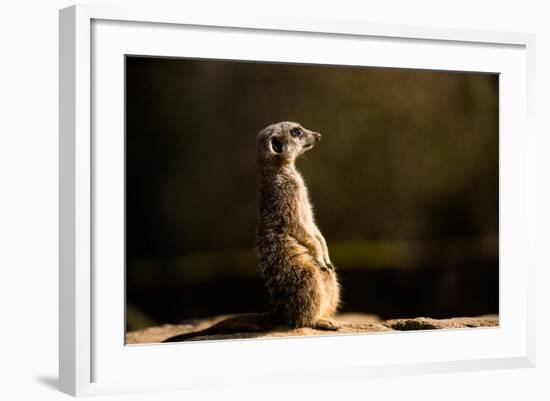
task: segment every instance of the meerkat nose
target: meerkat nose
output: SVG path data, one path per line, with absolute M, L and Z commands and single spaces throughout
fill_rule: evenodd
M 313 132 L 314 136 L 316 141 L 320 141 L 321 139 L 321 134 L 317 132 Z

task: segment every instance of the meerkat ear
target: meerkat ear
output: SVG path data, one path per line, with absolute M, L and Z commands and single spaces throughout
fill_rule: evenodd
M 271 147 L 273 152 L 277 154 L 279 154 L 283 152 L 283 145 L 279 139 L 275 137 L 274 136 L 271 140 Z

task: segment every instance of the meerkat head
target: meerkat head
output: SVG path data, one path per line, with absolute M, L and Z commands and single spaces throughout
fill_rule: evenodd
M 310 149 L 321 139 L 321 134 L 304 128 L 300 124 L 293 122 L 281 122 L 270 125 L 258 133 L 258 151 L 261 158 L 285 162 L 293 162 L 296 158 Z

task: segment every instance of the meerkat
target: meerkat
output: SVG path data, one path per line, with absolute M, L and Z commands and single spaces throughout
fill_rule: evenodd
M 291 327 L 310 327 L 320 329 L 336 330 L 340 325 L 331 319 L 338 307 L 340 300 L 340 289 L 334 267 L 330 259 L 326 242 L 315 222 L 307 188 L 301 175 L 296 168 L 295 163 L 296 159 L 314 146 L 321 138 L 321 134 L 307 129 L 294 122 L 282 122 L 266 127 L 258 135 L 259 205 L 259 222 L 257 236 L 260 269 L 276 316 Z
M 259 201 L 256 240 L 260 272 L 267 290 L 272 308 L 272 312 L 237 315 L 226 319 L 204 330 L 179 335 L 169 338 L 163 342 L 176 342 L 203 335 L 224 334 L 239 332 L 265 331 L 280 327 L 294 328 L 307 327 L 323 330 L 339 330 L 340 324 L 332 318 L 340 305 L 340 289 L 335 268 L 330 259 L 326 241 L 316 224 L 306 185 L 295 164 L 297 158 L 314 147 L 321 138 L 321 134 L 307 129 L 297 123 L 285 121 L 273 124 L 261 130 L 257 136 L 258 188 Z

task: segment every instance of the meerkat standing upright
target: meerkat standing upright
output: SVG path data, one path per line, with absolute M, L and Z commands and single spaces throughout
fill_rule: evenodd
M 309 130 L 294 122 L 281 122 L 269 126 L 260 131 L 257 137 L 259 206 L 258 210 L 257 245 L 260 269 L 273 308 L 272 312 L 235 315 L 201 331 L 182 334 L 168 338 L 163 342 L 176 342 L 204 335 L 257 331 L 265 331 L 282 326 L 294 328 L 307 327 L 324 330 L 339 330 L 340 324 L 332 319 L 340 303 L 340 288 L 334 267 L 331 263 L 326 242 L 315 222 L 307 188 L 302 177 L 295 167 L 296 159 L 316 144 L 321 138 L 321 134 Z
M 260 268 L 276 316 L 291 327 L 311 327 L 321 329 L 336 329 L 340 326 L 331 319 L 338 307 L 340 300 L 340 290 L 335 271 L 330 259 L 326 242 L 315 222 L 307 188 L 301 175 L 295 167 L 295 162 L 298 157 L 313 147 L 321 138 L 321 134 L 309 130 L 294 122 L 281 122 L 267 127 L 260 132 L 257 137 L 259 180 L 259 224 L 257 234 L 257 241 L 260 263 Z

